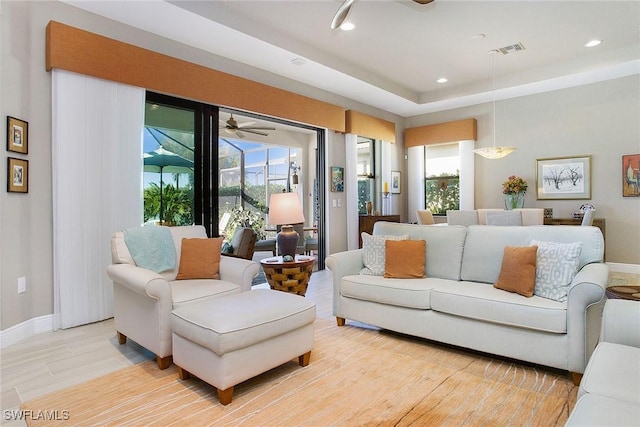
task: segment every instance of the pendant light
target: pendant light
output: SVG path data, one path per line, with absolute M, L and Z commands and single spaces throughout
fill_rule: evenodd
M 518 148 L 511 146 L 496 146 L 496 114 L 495 91 L 495 56 L 498 52 L 498 50 L 491 50 L 489 53 L 492 59 L 491 63 L 492 73 L 492 97 L 493 119 L 493 146 L 480 148 L 474 150 L 475 153 L 489 159 L 499 159 L 508 155 Z

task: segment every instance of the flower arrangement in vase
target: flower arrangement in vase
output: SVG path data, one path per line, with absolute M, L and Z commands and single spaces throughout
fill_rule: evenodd
M 512 175 L 503 184 L 503 194 L 505 194 L 505 209 L 510 210 L 517 208 L 522 208 L 524 205 L 524 196 L 528 185 L 525 179 L 518 176 Z

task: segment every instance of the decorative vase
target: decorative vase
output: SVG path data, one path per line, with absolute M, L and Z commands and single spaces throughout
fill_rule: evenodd
M 517 193 L 511 193 L 505 194 L 505 208 L 508 210 L 519 208 L 523 208 L 524 204 L 524 200 L 525 192 L 519 192 Z
M 366 204 L 367 215 L 372 215 L 373 206 L 372 201 L 367 201 Z

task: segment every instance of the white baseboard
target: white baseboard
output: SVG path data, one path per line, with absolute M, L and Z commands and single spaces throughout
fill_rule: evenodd
M 52 314 L 30 319 L 17 325 L 15 325 L 5 330 L 0 331 L 0 350 L 20 341 L 31 337 L 39 333 L 53 331 L 53 314 Z
M 615 263 L 607 262 L 606 264 L 608 265 L 611 272 L 623 273 L 636 274 L 640 274 L 640 265 L 636 264 L 629 264 Z

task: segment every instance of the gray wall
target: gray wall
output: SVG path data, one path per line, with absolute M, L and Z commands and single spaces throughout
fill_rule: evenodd
M 1 134 L 6 135 L 6 116 L 11 115 L 29 121 L 29 154 L 11 156 L 29 159 L 29 195 L 11 194 L 0 190 L 0 331 L 29 320 L 53 314 L 51 151 L 51 80 L 44 66 L 45 28 L 50 19 L 169 55 L 386 119 L 396 123 L 398 139 L 390 170 L 405 170 L 404 147 L 401 137 L 405 121 L 397 116 L 315 88 L 227 60 L 85 12 L 56 1 L 23 2 L 2 1 L 0 14 L 0 96 Z M 594 196 L 592 202 L 598 209 L 598 215 L 607 218 L 607 254 L 610 261 L 640 264 L 638 211 L 640 199 L 621 198 L 620 155 L 640 153 L 638 121 L 639 88 L 637 76 L 610 82 L 500 102 L 498 138 L 506 137 L 521 149 L 504 161 L 491 162 L 479 159 L 476 168 L 476 207 L 501 206 L 500 184 L 509 174 L 518 173 L 533 181 L 535 158 L 583 154 L 593 154 Z M 489 145 L 489 106 L 484 105 L 407 119 L 406 126 L 413 126 L 468 117 L 478 117 L 481 140 L 479 146 Z M 327 208 L 330 227 L 328 248 L 331 253 L 346 248 L 346 208 L 340 209 Z M 329 132 L 328 166 L 344 164 L 344 137 Z M 533 192 L 527 194 L 527 206 L 553 206 L 557 216 L 566 216 L 578 206 L 579 202 L 536 203 Z M 408 196 L 404 190 L 394 201 L 394 208 L 406 220 L 406 201 Z M 27 277 L 27 293 L 17 294 L 17 278 Z M 7 150 L 1 150 L 0 175 L 5 179 Z M 403 189 L 406 189 L 406 174 L 403 174 Z

